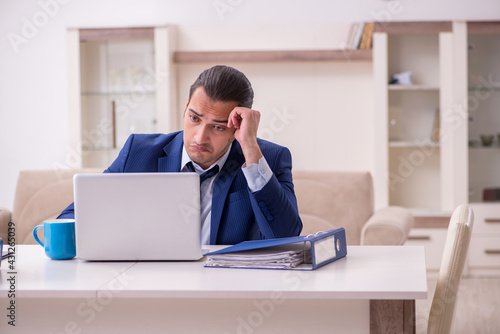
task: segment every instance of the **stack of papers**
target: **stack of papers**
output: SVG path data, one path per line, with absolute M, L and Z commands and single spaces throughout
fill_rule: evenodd
M 277 246 L 260 249 L 230 253 L 209 255 L 205 265 L 208 267 L 229 267 L 252 268 L 252 267 L 274 269 L 287 269 L 294 268 L 303 263 L 310 263 L 311 257 L 310 248 L 303 243 L 293 245 Z
M 207 259 L 204 267 L 221 268 L 236 268 L 269 269 L 310 270 L 314 270 L 336 260 L 343 258 L 347 255 L 345 232 L 345 228 L 340 228 L 327 231 L 320 231 L 314 234 L 291 237 L 260 240 L 246 241 L 215 251 L 206 254 Z

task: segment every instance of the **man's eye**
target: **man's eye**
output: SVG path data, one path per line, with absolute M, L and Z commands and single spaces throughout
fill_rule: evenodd
M 190 117 L 191 121 L 196 122 L 200 119 L 196 116 L 191 114 Z
M 217 131 L 224 131 L 226 128 L 225 127 L 217 126 L 213 126 L 213 128 Z

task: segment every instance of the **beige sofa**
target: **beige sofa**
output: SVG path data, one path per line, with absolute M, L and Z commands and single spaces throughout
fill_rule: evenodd
M 369 172 L 338 172 L 294 171 L 293 176 L 299 211 L 304 227 L 302 233 L 304 235 L 335 228 L 344 227 L 346 231 L 347 244 L 352 245 L 402 245 L 406 241 L 409 232 L 414 222 L 414 218 L 408 210 L 400 207 L 388 207 L 374 211 L 374 193 L 372 177 Z
M 102 169 L 66 169 L 62 170 L 31 170 L 21 171 L 18 178 L 12 213 L 6 208 L 0 208 L 0 235 L 6 243 L 8 224 L 10 220 L 15 223 L 15 232 L 16 244 L 36 244 L 32 235 L 32 231 L 35 226 L 41 224 L 47 219 L 56 218 L 62 210 L 68 206 L 73 200 L 73 176 L 75 173 L 86 172 L 92 173 L 97 172 L 102 172 Z
M 295 171 L 294 176 L 295 190 L 299 205 L 299 212 L 304 224 L 303 234 L 310 234 L 318 231 L 341 227 L 346 228 L 347 242 L 352 245 L 364 244 L 397 245 L 403 244 L 413 223 L 413 218 L 407 210 L 395 207 L 387 208 L 374 212 L 373 193 L 373 186 L 370 174 L 366 172 L 317 172 Z M 0 235 L 6 242 L 8 223 L 12 220 L 15 224 L 16 244 L 35 244 L 32 234 L 33 227 L 42 223 L 46 219 L 54 218 L 68 205 L 73 201 L 73 191 L 72 178 L 75 173 L 82 172 L 99 172 L 103 170 L 91 169 L 82 170 L 46 170 L 22 171 L 19 175 L 12 214 L 6 208 L 0 208 Z

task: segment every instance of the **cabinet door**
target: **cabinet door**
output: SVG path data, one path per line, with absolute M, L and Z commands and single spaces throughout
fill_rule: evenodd
M 469 251 L 469 261 L 471 269 L 494 269 L 498 271 L 500 268 L 500 235 L 495 236 L 479 235 L 473 235 L 470 246 Z
M 500 194 L 500 135 L 500 68 L 498 60 L 500 56 L 500 33 L 486 34 L 478 34 L 470 33 L 468 37 L 469 50 L 468 55 L 468 68 L 469 94 L 468 98 L 469 114 L 468 133 L 469 157 L 468 162 L 469 174 L 469 202 L 481 202 L 489 197 L 483 193 L 488 189 L 497 189 Z
M 474 213 L 474 223 L 473 232 L 474 234 L 489 235 L 496 235 L 500 236 L 500 203 L 472 203 L 471 207 Z
M 474 221 L 473 232 L 471 242 L 469 249 L 469 260 L 472 275 L 477 275 L 498 276 L 500 273 L 500 203 L 472 203 L 471 207 L 474 213 Z
M 110 38 L 103 40 L 80 41 L 81 95 L 82 132 L 83 167 L 104 167 L 109 166 L 128 137 L 132 133 L 150 133 L 155 132 L 156 125 L 154 43 L 152 38 L 132 39 L 121 39 L 115 40 Z
M 443 254 L 447 231 L 446 229 L 435 229 L 415 228 L 410 231 L 409 237 L 405 244 L 405 245 L 416 246 L 424 246 L 425 249 L 426 265 L 427 270 L 432 271 L 439 271 Z
M 129 134 L 134 133 L 169 132 L 177 129 L 175 108 L 176 100 L 172 93 L 175 76 L 172 69 L 173 33 L 171 29 L 166 27 L 93 29 L 83 29 L 71 28 L 67 30 L 68 75 L 70 142 L 65 167 L 74 168 L 90 167 L 105 168 L 113 161 Z

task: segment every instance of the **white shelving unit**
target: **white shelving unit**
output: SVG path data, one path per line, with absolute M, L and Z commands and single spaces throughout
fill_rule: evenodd
M 446 235 L 446 227 L 450 214 L 456 206 L 467 201 L 465 169 L 466 153 L 462 144 L 466 141 L 466 108 L 461 107 L 467 96 L 466 67 L 466 22 L 442 22 L 438 23 L 415 23 L 408 25 L 395 23 L 384 26 L 374 34 L 374 68 L 376 107 L 375 111 L 376 145 L 375 172 L 376 206 L 398 205 L 411 209 L 417 220 L 426 222 L 412 230 L 407 245 L 425 245 L 428 271 L 438 273 Z M 392 75 L 410 70 L 413 80 L 413 85 L 388 84 Z M 437 139 L 434 135 L 437 128 L 439 134 Z
M 500 202 L 487 202 L 483 197 L 483 189 L 494 188 L 500 188 L 500 136 L 500 91 L 499 87 L 500 77 L 500 67 L 497 62 L 500 57 L 500 22 L 470 22 L 468 26 L 468 115 L 468 161 L 466 165 L 468 178 L 468 197 L 475 214 L 475 222 L 472 241 L 469 254 L 469 274 L 474 275 L 500 275 Z M 481 140 L 481 135 L 488 135 L 493 136 L 493 143 L 489 146 L 484 145 Z
M 471 275 L 500 275 L 500 202 L 484 202 L 483 191 L 487 188 L 500 188 L 500 88 L 500 68 L 497 63 L 500 56 L 500 22 L 452 22 L 448 28 L 444 25 L 433 31 L 417 24 L 413 25 L 413 31 L 402 31 L 397 34 L 393 29 L 377 32 L 374 37 L 374 72 L 376 84 L 376 136 L 378 145 L 376 164 L 376 189 L 383 189 L 376 195 L 380 198 L 379 205 L 402 205 L 412 209 L 417 219 L 417 226 L 410 233 L 407 245 L 424 245 L 426 249 L 427 265 L 429 272 L 437 273 L 443 250 L 450 212 L 461 203 L 470 203 L 475 213 L 475 223 L 465 273 Z M 429 128 L 432 121 L 428 111 L 435 103 L 440 110 L 440 142 L 429 141 Z M 411 86 L 388 85 L 389 75 L 397 71 L 413 71 L 415 84 Z M 391 189 L 388 177 L 379 177 L 390 174 L 403 177 L 405 185 L 395 189 Z M 483 145 L 481 135 L 493 135 L 493 143 L 489 146 Z M 413 153 L 414 163 L 409 163 Z M 408 171 L 408 175 L 401 175 L 403 171 Z M 419 164 L 418 156 L 423 158 Z
M 77 168 L 88 167 L 108 167 L 115 158 L 130 133 L 135 132 L 147 133 L 173 130 L 177 122 L 176 113 L 171 112 L 175 105 L 174 82 L 175 76 L 172 70 L 173 56 L 173 36 L 172 27 L 159 27 L 89 29 L 73 28 L 67 30 L 68 54 L 70 141 L 71 163 L 69 167 Z
M 441 24 L 416 23 L 407 29 L 392 29 L 390 25 L 378 30 L 374 36 L 374 74 L 376 85 L 376 144 L 375 189 L 377 189 L 377 206 L 398 205 L 413 209 L 418 214 L 441 212 L 451 212 L 455 206 L 467 199 L 457 190 L 466 180 L 457 180 L 456 167 L 451 161 L 457 161 L 456 142 L 457 138 L 463 137 L 464 130 L 453 127 L 449 120 L 449 115 L 457 113 L 452 103 L 465 93 L 460 91 L 460 82 L 464 80 L 455 71 L 455 64 L 458 32 L 465 23 Z M 389 84 L 392 74 L 411 71 L 413 81 L 412 85 Z M 433 134 L 437 129 L 441 134 L 441 140 L 437 141 Z

